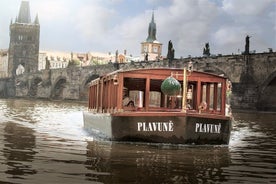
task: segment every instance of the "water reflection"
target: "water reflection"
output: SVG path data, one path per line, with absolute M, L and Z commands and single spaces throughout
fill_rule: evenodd
M 3 116 L 8 117 L 13 121 L 16 122 L 22 122 L 35 123 L 39 121 L 39 119 L 35 115 L 37 112 L 35 108 L 35 107 L 40 104 L 32 103 L 28 102 L 30 101 L 24 100 L 8 100 L 1 103 L 0 102 L 1 107 L 0 108 L 3 114 Z
M 91 175 L 86 176 L 88 180 L 99 181 L 106 183 L 205 183 L 209 181 L 220 182 L 227 180 L 223 174 L 223 168 L 229 166 L 230 162 L 230 156 L 228 147 L 222 147 L 204 146 L 200 147 L 187 146 L 177 147 L 170 145 L 166 146 L 162 145 L 150 145 L 109 142 L 103 144 L 102 142 L 90 141 L 87 146 L 87 156 L 86 167 L 91 171 Z M 103 175 L 99 175 L 100 172 Z
M 23 175 L 35 174 L 36 170 L 32 168 L 32 162 L 36 153 L 34 150 L 35 146 L 35 136 L 33 135 L 34 131 L 31 129 L 24 127 L 22 127 L 14 123 L 7 123 L 4 129 L 4 139 L 5 143 L 2 148 L 3 155 L 7 158 L 6 159 L 5 163 L 8 167 L 5 173 L 9 175 L 8 177 L 15 178 L 21 178 L 25 176 Z
M 96 141 L 89 141 L 91 142 L 87 142 L 87 151 L 86 156 L 87 154 L 87 159 L 85 163 L 86 167 L 89 171 L 86 175 L 86 180 L 95 181 L 100 181 L 104 183 L 108 183 L 108 181 L 112 181 L 112 177 L 110 173 L 111 169 L 110 163 L 111 159 L 111 151 L 112 143 L 110 142 L 102 142 L 100 143 Z

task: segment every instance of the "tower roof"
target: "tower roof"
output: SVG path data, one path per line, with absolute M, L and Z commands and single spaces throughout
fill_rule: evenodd
M 29 2 L 27 1 L 22 1 L 21 4 L 18 17 L 17 20 L 18 23 L 31 23 L 31 19 L 30 12 Z
M 148 32 L 148 36 L 146 40 L 148 42 L 154 42 L 156 39 L 157 41 L 156 36 L 156 23 L 154 21 L 154 11 L 152 14 L 152 19 L 150 23 L 149 24 Z

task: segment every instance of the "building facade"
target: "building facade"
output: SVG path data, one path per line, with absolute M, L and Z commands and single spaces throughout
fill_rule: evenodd
M 70 53 L 62 52 L 58 52 L 44 51 L 40 51 L 39 53 L 38 66 L 38 70 L 50 69 L 67 68 L 68 65 L 71 59 L 71 55 Z
M 74 62 L 75 66 L 82 67 L 93 65 L 98 65 L 107 64 L 111 62 L 115 62 L 115 55 L 110 53 L 106 54 L 105 53 L 93 52 L 79 53 L 81 52 L 69 52 L 49 51 L 40 51 L 39 53 L 38 66 L 38 70 L 43 70 L 47 68 L 47 61 L 49 64 L 48 69 L 67 68 L 70 62 Z M 126 62 L 128 58 L 124 58 L 123 61 Z
M 140 59 L 146 61 L 151 61 L 162 60 L 161 53 L 162 55 L 162 43 L 158 42 L 156 38 L 156 30 L 157 32 L 156 24 L 154 21 L 154 13 L 152 13 L 152 18 L 150 24 L 149 22 L 148 35 L 146 41 L 142 42 L 141 45 L 141 54 Z
M 20 68 L 24 67 L 24 72 L 34 72 L 38 70 L 38 59 L 39 51 L 40 29 L 40 24 L 37 15 L 33 23 L 31 20 L 29 2 L 27 1 L 22 1 L 20 8 L 19 13 L 14 23 L 11 20 L 10 29 L 10 38 L 9 49 L 8 56 L 9 54 L 8 65 L 8 73 L 9 77 L 13 77 L 16 75 L 16 71 L 20 66 Z

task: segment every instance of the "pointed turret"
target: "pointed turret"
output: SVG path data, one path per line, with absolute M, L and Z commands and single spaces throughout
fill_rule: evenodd
M 22 1 L 21 4 L 18 17 L 18 23 L 27 23 L 27 24 L 31 23 L 31 19 L 30 12 L 29 2 L 27 1 Z
M 38 14 L 37 13 L 35 19 L 34 24 L 39 24 Z
M 146 41 L 148 42 L 152 42 L 156 40 L 156 23 L 154 21 L 154 11 L 152 14 L 152 19 L 150 23 L 149 24 L 148 32 L 148 36 Z

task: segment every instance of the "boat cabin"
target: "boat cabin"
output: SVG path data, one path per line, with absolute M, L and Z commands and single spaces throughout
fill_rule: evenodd
M 139 69 L 123 71 L 119 70 L 109 74 L 100 77 L 90 82 L 89 89 L 89 110 L 95 113 L 122 113 L 126 112 L 130 113 L 141 112 L 147 113 L 148 112 L 173 112 L 198 113 L 205 113 L 225 116 L 227 79 L 224 77 L 212 74 L 196 71 L 187 71 L 182 69 L 162 68 L 153 68 L 151 69 Z M 180 93 L 172 96 L 164 94 L 161 89 L 162 82 L 171 76 L 180 82 L 181 88 Z

